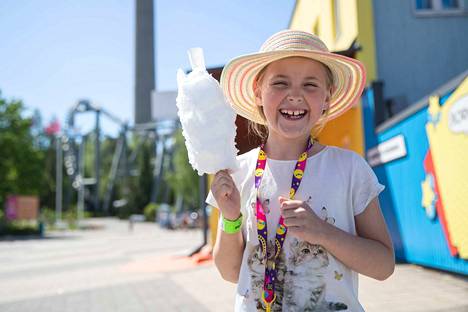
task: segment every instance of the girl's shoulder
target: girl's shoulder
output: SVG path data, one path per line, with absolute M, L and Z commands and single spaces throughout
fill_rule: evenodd
M 333 146 L 328 146 L 327 162 L 334 162 L 326 164 L 328 168 L 333 168 L 342 174 L 346 175 L 351 177 L 352 181 L 369 181 L 369 183 L 373 182 L 375 185 L 377 182 L 377 178 L 372 168 L 369 164 L 365 158 L 358 153 L 351 150 Z
M 372 170 L 366 159 L 358 153 L 352 150 L 344 148 L 333 146 L 327 146 L 325 150 L 321 152 L 325 152 L 322 159 L 324 167 L 329 168 L 334 168 L 338 171 L 344 174 L 347 174 L 352 176 L 365 174 L 369 174 Z
M 350 163 L 365 161 L 363 157 L 359 154 L 352 150 L 330 145 L 326 145 L 324 149 L 320 152 L 324 154 L 326 160 L 333 161 L 337 161 L 341 163 L 343 162 Z

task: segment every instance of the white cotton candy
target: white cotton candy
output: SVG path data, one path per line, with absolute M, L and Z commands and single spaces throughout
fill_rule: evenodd
M 236 114 L 226 100 L 219 84 L 206 70 L 203 57 L 203 52 L 201 48 L 195 48 L 188 51 L 192 68 L 192 72 L 186 75 L 180 68 L 177 73 L 178 93 L 176 102 L 182 127 L 182 133 L 184 137 L 188 153 L 189 162 L 199 175 L 208 174 L 214 174 L 220 170 L 227 169 L 234 171 L 238 169 L 236 157 L 238 151 L 235 145 L 236 127 L 235 122 Z

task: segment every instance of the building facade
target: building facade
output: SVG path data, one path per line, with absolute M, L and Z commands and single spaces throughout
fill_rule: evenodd
M 468 63 L 468 1 L 423 0 L 396 0 L 392 1 L 373 1 L 373 7 L 377 78 L 384 82 L 383 93 L 386 103 L 391 111 L 390 115 L 395 114 L 410 106 L 467 69 Z

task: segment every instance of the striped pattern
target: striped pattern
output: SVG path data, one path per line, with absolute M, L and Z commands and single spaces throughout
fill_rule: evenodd
M 325 44 L 317 37 L 310 34 L 306 32 L 285 30 L 276 34 L 268 39 L 262 46 L 260 50 L 262 52 L 282 50 L 291 50 L 296 49 L 315 50 L 327 52 L 329 51 Z
M 355 59 L 331 53 L 323 42 L 316 36 L 306 32 L 289 30 L 285 30 L 275 34 L 264 43 L 258 53 L 241 56 L 232 60 L 225 66 L 221 76 L 221 83 L 224 93 L 231 105 L 239 115 L 260 124 L 265 124 L 256 109 L 253 87 L 254 80 L 260 70 L 273 61 L 294 56 L 301 56 L 319 61 L 329 67 L 334 77 L 334 92 L 331 97 L 329 113 L 326 119 L 330 120 L 336 118 L 351 108 L 360 97 L 364 88 L 366 79 L 365 69 L 362 63 Z

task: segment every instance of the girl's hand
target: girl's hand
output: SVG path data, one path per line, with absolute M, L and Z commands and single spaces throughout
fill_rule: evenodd
M 232 178 L 227 170 L 222 170 L 217 172 L 211 185 L 211 189 L 212 193 L 216 200 L 218 204 L 222 214 L 226 219 L 231 220 L 236 220 L 240 215 L 240 195 L 238 190 Z
M 300 239 L 308 242 L 312 244 L 320 244 L 321 238 L 323 236 L 326 225 L 327 226 L 326 222 L 318 217 L 306 202 L 297 200 L 290 200 L 287 198 L 281 196 L 279 197 L 280 207 L 280 212 L 284 219 L 284 223 L 288 229 L 288 233 Z

